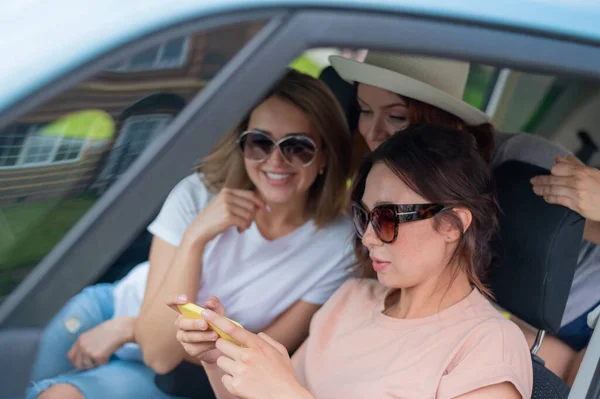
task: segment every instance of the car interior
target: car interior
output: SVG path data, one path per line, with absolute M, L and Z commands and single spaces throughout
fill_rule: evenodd
M 234 77 L 235 68 L 246 62 L 259 67 L 260 59 L 249 60 L 259 46 L 267 47 L 268 23 L 261 19 L 249 19 L 238 23 L 198 30 L 187 27 L 187 32 L 158 36 L 120 50 L 98 62 L 96 69 L 48 100 L 36 105 L 4 125 L 0 122 L 0 354 L 0 399 L 22 397 L 43 326 L 69 297 L 90 284 L 119 281 L 136 265 L 147 260 L 152 237 L 145 227 L 153 220 L 174 181 L 192 171 L 193 162 L 160 162 L 163 149 L 174 144 L 191 146 L 191 125 L 196 124 L 196 134 L 221 130 L 232 121 L 198 123 L 201 112 L 205 121 L 220 110 L 209 102 L 226 79 L 241 87 Z M 497 246 L 499 254 L 487 279 L 499 307 L 527 323 L 538 331 L 532 352 L 534 379 L 533 399 L 600 397 L 598 350 L 588 350 L 573 388 L 547 369 L 537 353 L 546 335 L 558 332 L 577 265 L 585 219 L 567 208 L 548 204 L 532 192 L 530 178 L 549 171 L 523 162 L 510 161 L 493 170 L 502 211 Z M 589 166 L 600 167 L 598 119 L 600 104 L 600 80 L 536 69 L 531 64 L 521 70 L 499 60 L 496 65 L 479 63 L 483 56 L 466 56 L 472 63 L 464 99 L 488 113 L 499 131 L 534 134 L 566 147 Z M 319 78 L 331 89 L 344 111 L 353 132 L 357 127 L 356 87 L 342 79 L 327 62 L 328 54 L 347 54 L 348 49 L 361 43 L 345 43 L 347 47 L 317 47 L 294 55 L 294 64 L 281 55 L 289 65 Z M 47 133 L 49 124 L 90 109 L 102 111 L 105 131 L 93 138 L 64 132 L 57 136 Z M 94 229 L 108 231 L 118 217 L 127 220 L 136 212 L 136 219 L 130 226 L 124 241 L 118 232 L 111 237 L 103 233 L 94 238 Z M 74 254 L 82 265 L 75 271 L 56 267 L 82 236 L 88 241 Z M 261 94 L 250 87 L 240 89 L 240 97 L 249 97 L 245 104 L 231 104 L 232 114 L 243 114 Z M 161 195 L 137 188 L 151 185 L 142 173 L 152 165 L 156 177 L 162 169 L 170 178 L 153 179 Z M 201 150 L 188 149 L 184 159 L 199 159 L 218 139 L 212 136 Z M 103 210 L 116 209 L 126 194 L 130 205 L 103 219 Z M 87 253 L 102 254 L 88 267 Z M 600 336 L 595 332 L 589 347 L 597 348 Z M 100 124 L 97 118 L 83 126 Z M 187 128 L 187 136 L 175 134 Z

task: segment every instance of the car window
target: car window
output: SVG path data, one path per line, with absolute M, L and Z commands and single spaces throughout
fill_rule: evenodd
M 177 115 L 216 75 L 264 25 L 266 21 L 251 21 L 213 29 L 170 39 L 136 53 L 132 53 L 110 67 L 25 115 L 10 125 L 0 130 L 0 301 L 13 290 L 69 230 L 130 166 L 155 138 L 164 133 L 167 126 Z
M 470 67 L 469 73 L 463 96 L 463 100 L 473 106 L 479 109 L 485 110 L 487 98 L 496 80 L 497 68 L 490 66 L 480 64 L 472 63 Z

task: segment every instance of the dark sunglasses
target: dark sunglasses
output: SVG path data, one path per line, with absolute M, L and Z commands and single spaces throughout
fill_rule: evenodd
M 397 237 L 399 225 L 405 223 L 421 220 L 430 219 L 446 208 L 442 205 L 438 204 L 419 204 L 409 205 L 387 204 L 378 205 L 369 212 L 368 212 L 359 204 L 355 202 L 352 204 L 353 220 L 357 234 L 361 238 L 362 238 L 370 222 L 378 239 L 387 244 L 393 243 Z
M 278 148 L 285 162 L 294 167 L 300 168 L 309 166 L 313 162 L 316 157 L 317 149 L 315 144 L 308 136 L 300 134 L 287 136 L 275 142 L 266 134 L 260 131 L 254 130 L 242 132 L 238 140 L 239 147 L 246 159 L 255 162 L 261 162 L 267 160 L 276 146 Z

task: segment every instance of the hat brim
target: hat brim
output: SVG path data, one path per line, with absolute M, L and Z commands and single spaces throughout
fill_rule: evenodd
M 460 118 L 468 125 L 478 125 L 491 122 L 488 115 L 467 103 L 445 92 L 425 83 L 394 71 L 339 56 L 329 56 L 330 64 L 344 80 L 366 84 L 390 91 L 406 97 L 418 100 L 437 107 Z

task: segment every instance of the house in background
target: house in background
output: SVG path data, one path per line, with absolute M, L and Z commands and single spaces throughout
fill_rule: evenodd
M 262 22 L 248 22 L 224 29 L 215 29 L 189 36 L 175 38 L 125 59 L 38 108 L 0 131 L 0 206 L 79 194 L 91 188 L 101 193 L 119 177 L 156 136 L 162 133 L 170 122 L 185 106 L 249 40 L 263 26 Z M 98 122 L 105 125 L 104 134 L 98 134 Z M 109 133 L 106 127 L 112 123 L 114 129 Z

